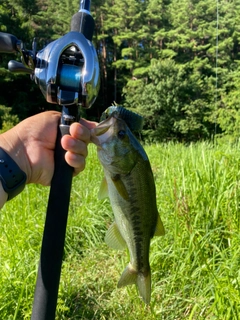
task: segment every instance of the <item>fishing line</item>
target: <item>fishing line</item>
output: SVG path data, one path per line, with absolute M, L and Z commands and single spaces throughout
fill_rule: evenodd
M 214 136 L 216 136 L 217 130 L 217 113 L 218 105 L 217 107 L 218 99 L 218 52 L 219 34 L 219 0 L 216 0 L 216 53 L 215 51 L 216 56 L 215 69 L 216 70 L 215 75 L 215 111 Z
M 89 14 L 90 14 L 90 1 L 88 0 L 81 0 L 80 3 L 80 8 L 79 12 L 81 12 L 82 13 L 81 18 L 79 25 L 80 27 L 79 26 L 79 31 L 82 32 L 84 23 L 85 16 L 84 13 Z
M 83 12 L 83 11 L 85 8 L 85 0 L 81 0 L 80 5 L 80 10 L 78 11 L 82 12 Z M 82 30 L 83 20 L 83 16 L 82 14 L 81 19 L 79 26 L 80 26 L 79 30 L 81 31 Z

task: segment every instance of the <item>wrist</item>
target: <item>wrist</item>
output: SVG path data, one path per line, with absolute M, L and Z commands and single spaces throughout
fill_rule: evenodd
M 8 195 L 8 200 L 10 200 L 20 193 L 24 188 L 25 186 L 26 180 L 26 176 L 25 172 L 23 172 L 17 164 L 5 150 L 0 147 L 0 179 L 4 190 Z
M 26 182 L 27 184 L 29 179 L 30 173 L 30 169 L 28 163 L 28 159 L 26 155 L 26 152 L 24 144 L 19 137 L 18 133 L 15 130 L 15 128 L 13 128 L 8 131 L 0 135 L 0 148 L 2 148 L 7 154 L 26 175 Z

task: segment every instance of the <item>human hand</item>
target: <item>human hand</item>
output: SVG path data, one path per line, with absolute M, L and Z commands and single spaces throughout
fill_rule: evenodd
M 47 111 L 26 119 L 11 129 L 0 136 L 0 145 L 12 158 L 27 175 L 27 179 L 26 183 L 38 183 L 44 185 L 50 185 L 54 170 L 54 154 L 57 131 L 61 114 L 54 111 Z M 80 123 L 73 123 L 70 127 L 70 135 L 63 136 L 61 142 L 63 147 L 66 151 L 65 158 L 68 164 L 74 168 L 74 174 L 76 175 L 84 169 L 85 165 L 85 160 L 87 156 L 87 146 L 90 141 L 90 130 L 96 126 L 96 123 L 81 119 Z

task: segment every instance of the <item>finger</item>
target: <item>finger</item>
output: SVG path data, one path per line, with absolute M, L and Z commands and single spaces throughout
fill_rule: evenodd
M 77 139 L 69 135 L 64 135 L 61 140 L 61 142 L 63 149 L 71 153 L 77 154 L 82 156 L 87 157 L 88 153 L 87 147 L 87 143 L 81 140 L 77 140 Z
M 66 152 L 65 157 L 66 162 L 72 167 L 74 168 L 74 175 L 76 175 L 80 172 L 84 170 L 86 163 L 85 157 L 81 155 L 72 153 L 70 152 Z
M 70 128 L 69 132 L 71 136 L 79 140 L 81 140 L 87 143 L 89 143 L 90 139 L 90 132 L 88 128 L 83 125 L 79 123 L 73 123 L 70 127 Z

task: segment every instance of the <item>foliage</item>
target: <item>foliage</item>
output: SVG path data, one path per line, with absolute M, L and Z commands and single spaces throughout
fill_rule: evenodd
M 17 115 L 15 115 L 11 114 L 11 108 L 3 107 L 5 106 L 0 105 L 0 127 L 2 128 L 0 132 L 2 133 L 8 130 L 14 126 L 19 122 Z
M 239 74 L 239 68 L 236 64 L 236 69 L 229 72 L 225 74 L 225 79 L 224 86 L 225 90 L 217 94 L 222 94 L 222 104 L 216 111 L 216 117 L 218 117 L 218 122 L 224 133 L 227 138 L 232 141 L 239 140 L 240 128 L 240 115 L 239 92 L 239 87 L 240 83 Z
M 208 105 L 207 92 L 209 84 L 200 74 L 192 74 L 187 67 L 178 65 L 172 59 L 156 60 L 152 59 L 147 75 L 148 77 L 143 80 L 130 80 L 124 91 L 126 93 L 125 106 L 129 108 L 135 108 L 137 112 L 143 115 L 145 119 L 145 129 L 142 134 L 145 135 L 151 140 L 160 140 L 164 141 L 174 139 L 189 141 L 197 140 L 207 138 L 212 124 L 204 118 L 211 110 L 211 106 Z
M 74 178 L 73 183 L 69 216 L 56 319 L 60 320 L 87 319 L 139 319 L 154 320 L 197 319 L 201 320 L 214 319 L 237 320 L 240 312 L 239 262 L 240 246 L 239 230 L 240 226 L 239 212 L 240 150 L 239 145 L 214 145 L 207 143 L 197 143 L 187 145 L 170 143 L 145 146 L 151 162 L 156 184 L 158 206 L 166 231 L 166 236 L 153 238 L 151 246 L 150 259 L 152 274 L 152 299 L 150 307 L 145 307 L 138 296 L 135 286 L 117 289 L 116 284 L 129 259 L 125 251 L 116 251 L 104 245 L 104 234 L 114 218 L 108 200 L 97 200 L 98 190 L 101 182 L 102 170 L 97 159 L 95 146 L 90 147 L 86 170 L 78 177 Z M 1 211 L 0 220 L 0 279 L 1 283 L 0 294 L 0 318 L 21 320 L 30 318 L 45 217 L 48 188 L 29 184 L 18 197 L 7 203 Z

